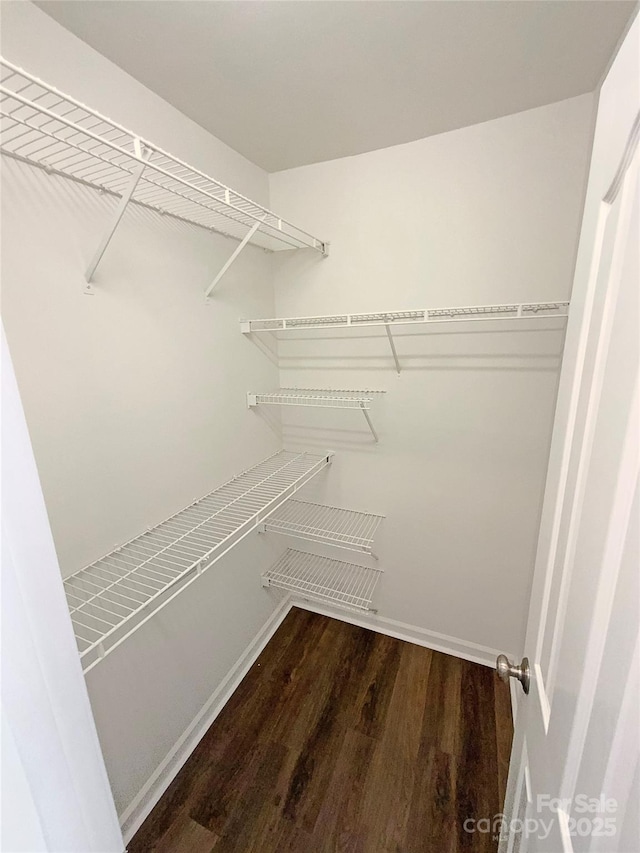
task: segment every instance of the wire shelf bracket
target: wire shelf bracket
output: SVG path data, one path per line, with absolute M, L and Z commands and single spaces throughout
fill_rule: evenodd
M 269 251 L 309 248 L 327 257 L 328 244 L 108 118 L 15 65 L 0 57 L 0 153 L 43 170 L 47 173 L 61 176 L 118 198 L 119 202 L 112 216 L 106 233 L 86 270 L 86 282 L 90 285 L 97 267 L 128 205 L 135 204 L 223 235 L 239 242 L 243 248 L 249 242 Z M 208 289 L 210 293 L 239 253 L 234 253 Z
M 375 442 L 379 443 L 379 437 L 369 414 L 370 405 L 373 400 L 373 395 L 384 394 L 384 390 L 356 390 L 283 388 L 272 392 L 264 393 L 247 393 L 247 408 L 252 408 L 263 405 L 297 406 L 317 408 L 350 409 L 357 409 L 361 411 Z
M 210 301 L 209 297 L 216 287 L 224 275 L 229 269 L 258 229 L 261 223 L 257 221 L 252 226 L 226 262 L 216 276 L 205 292 L 205 298 L 208 303 Z
M 118 206 L 113 212 L 110 222 L 104 236 L 95 253 L 85 273 L 85 293 L 94 295 L 94 289 L 92 284 L 93 276 L 118 226 L 131 199 L 145 168 L 145 163 L 141 162 L 132 170 L 130 182 L 121 197 Z M 149 156 L 149 152 L 143 152 L 140 139 L 134 138 L 134 149 L 137 156 L 144 160 Z
M 363 327 L 384 326 L 397 374 L 402 371 L 392 332 L 394 326 L 430 325 L 438 323 L 510 320 L 533 320 L 547 318 L 568 318 L 570 303 L 565 301 L 538 303 L 515 303 L 401 311 L 283 318 L 249 319 L 240 319 L 240 331 L 246 335 L 258 332 L 282 332 L 324 329 L 353 329 Z
M 289 499 L 269 517 L 263 526 L 263 532 L 271 532 L 303 539 L 309 541 L 338 546 L 346 549 L 368 554 L 377 559 L 377 555 L 373 552 L 374 538 L 378 527 L 384 518 L 383 515 L 347 509 L 300 500 Z
M 400 375 L 401 371 L 400 365 L 395 345 L 391 331 L 388 323 L 386 323 L 385 328 L 395 365 L 397 374 Z
M 285 553 L 262 577 L 262 586 L 274 586 L 296 594 L 304 598 L 332 604 L 348 610 L 360 612 L 376 612 L 372 605 L 374 591 L 383 572 L 378 569 L 366 568 L 358 565 L 288 548 Z
M 252 468 L 247 470 L 171 517 L 64 580 L 64 585 L 75 635 L 84 671 L 88 672 L 248 535 L 259 528 L 270 515 L 331 462 L 332 452 L 323 455 L 280 451 Z

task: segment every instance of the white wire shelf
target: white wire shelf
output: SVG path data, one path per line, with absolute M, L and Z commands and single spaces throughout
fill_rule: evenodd
M 380 390 L 313 389 L 299 388 L 281 388 L 269 393 L 248 393 L 248 406 L 252 407 L 261 404 L 285 405 L 319 407 L 358 409 L 363 408 L 369 409 L 375 394 L 387 393 Z
M 262 575 L 263 586 L 275 586 L 298 594 L 303 597 L 334 604 L 350 610 L 361 611 L 371 611 L 374 591 L 382 573 L 381 571 L 292 549 L 288 549 L 275 565 Z
M 296 331 L 310 329 L 354 328 L 372 326 L 391 326 L 486 320 L 507 320 L 536 319 L 548 317 L 567 317 L 570 302 L 558 302 L 528 303 L 515 303 L 401 311 L 280 318 L 240 320 L 241 331 L 245 334 L 260 331 Z
M 369 413 L 370 405 L 375 396 L 387 392 L 380 390 L 307 389 L 303 388 L 281 388 L 274 391 L 263 393 L 247 392 L 247 406 L 251 408 L 261 405 L 296 406 L 319 408 L 346 409 L 354 409 L 362 411 L 368 426 L 376 442 L 378 441 L 378 436 L 373 426 Z
M 381 326 L 385 329 L 397 373 L 401 374 L 401 367 L 392 332 L 393 326 L 428 325 L 439 323 L 537 319 L 548 318 L 568 318 L 569 302 L 545 302 L 543 303 L 511 303 L 496 305 L 489 305 L 353 314 L 325 315 L 318 316 L 245 320 L 240 320 L 240 329 L 243 334 L 268 331 L 273 332 L 302 331 L 312 329 L 350 329 L 377 326 Z
M 330 462 L 331 454 L 322 455 L 281 451 L 236 477 L 155 527 L 66 579 L 64 584 L 75 634 L 85 673 L 93 667 L 248 534 L 259 527 L 269 515 Z
M 272 250 L 303 248 L 309 247 L 323 254 L 328 253 L 326 243 L 101 114 L 0 57 L 0 129 L 2 153 L 36 166 L 122 198 L 202 227 Z
M 329 544 L 373 555 L 373 544 L 376 531 L 384 516 L 376 514 L 352 510 L 298 500 L 290 499 L 271 515 L 264 526 L 265 531 L 278 533 L 307 540 Z

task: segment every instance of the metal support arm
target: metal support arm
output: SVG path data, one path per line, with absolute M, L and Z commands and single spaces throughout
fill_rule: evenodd
M 367 422 L 369 428 L 377 444 L 379 440 L 378 435 L 372 423 L 371 419 L 367 410 L 364 404 L 361 404 L 361 409 Z
M 85 293 L 93 293 L 93 288 L 91 284 L 95 271 L 101 260 L 120 222 L 128 204 L 131 199 L 146 166 L 145 161 L 139 163 L 131 173 L 131 179 L 118 204 L 117 208 L 113 211 L 109 225 L 85 273 L 86 284 Z M 135 148 L 137 157 L 143 156 L 139 142 L 136 140 Z
M 385 328 L 395 363 L 397 374 L 400 375 L 401 370 L 394 341 L 392 335 L 389 324 L 385 324 Z
M 263 222 L 257 220 L 244 237 L 207 289 L 205 292 L 205 297 L 208 298 L 224 275 L 253 236 Z

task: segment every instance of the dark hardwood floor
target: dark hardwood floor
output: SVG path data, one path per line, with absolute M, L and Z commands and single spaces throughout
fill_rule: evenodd
M 502 810 L 512 732 L 509 691 L 487 668 L 299 609 L 292 610 L 152 813 L 128 846 L 129 853 L 188 851 L 194 853 L 421 853 L 495 852 L 497 845 L 490 834 L 464 832 L 466 818 L 490 818 Z

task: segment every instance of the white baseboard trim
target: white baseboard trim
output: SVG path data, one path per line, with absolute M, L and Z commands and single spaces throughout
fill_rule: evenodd
M 290 605 L 325 615 L 437 651 L 493 668 L 499 651 L 482 645 L 383 617 L 374 613 L 360 614 L 335 607 L 292 596 Z
M 131 803 L 119 817 L 125 843 L 129 842 L 171 783 L 289 612 L 294 606 L 334 618 L 437 651 L 493 668 L 498 651 L 494 649 L 415 626 L 371 614 L 360 614 L 293 596 L 287 595 L 254 638 L 225 678 Z M 517 700 L 512 689 L 512 706 L 515 721 Z
M 125 844 L 129 842 L 164 793 L 229 699 L 282 622 L 291 608 L 290 597 L 286 596 L 271 616 L 258 632 L 249 645 L 190 725 L 169 752 L 131 803 L 119 817 Z

